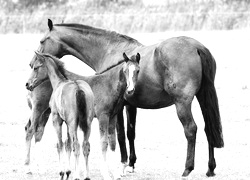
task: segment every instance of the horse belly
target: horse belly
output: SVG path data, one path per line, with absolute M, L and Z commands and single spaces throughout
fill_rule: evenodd
M 167 107 L 172 105 L 174 101 L 173 100 L 173 99 L 165 90 L 161 89 L 157 89 L 151 88 L 154 86 L 148 86 L 141 88 L 137 88 L 137 89 L 132 96 L 127 96 L 126 94 L 125 98 L 129 103 L 130 104 L 139 108 L 148 109 L 157 109 Z

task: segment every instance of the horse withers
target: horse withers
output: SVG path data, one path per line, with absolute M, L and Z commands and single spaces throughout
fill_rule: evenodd
M 116 119 L 116 115 L 119 111 L 123 103 L 123 97 L 126 95 L 131 95 L 134 93 L 140 69 L 139 64 L 140 56 L 139 54 L 131 56 L 129 59 L 124 52 L 123 58 L 120 62 L 93 76 L 84 77 L 70 72 L 63 68 L 62 64 L 63 63 L 56 58 L 48 54 L 37 53 L 38 57 L 36 61 L 31 64 L 33 71 L 38 71 L 36 63 L 40 59 L 50 59 L 47 61 L 55 61 L 53 62 L 59 66 L 57 74 L 59 74 L 70 82 L 77 82 L 83 80 L 89 84 L 93 91 L 95 98 L 94 108 L 95 110 L 95 115 L 99 121 L 99 125 L 101 142 L 101 146 L 103 157 L 103 167 L 102 172 L 104 179 L 110 179 L 108 171 L 106 159 L 106 155 L 108 143 L 113 153 L 116 145 L 115 129 Z M 32 80 L 29 80 L 26 85 L 29 90 L 35 90 L 36 88 Z M 34 83 L 38 85 L 49 78 L 41 78 L 37 74 L 36 79 L 44 79 Z M 54 91 L 51 100 L 52 102 L 54 98 L 55 94 Z M 52 88 L 54 82 L 51 80 Z M 88 172 L 88 168 L 86 171 Z M 42 76 L 43 74 L 39 75 Z

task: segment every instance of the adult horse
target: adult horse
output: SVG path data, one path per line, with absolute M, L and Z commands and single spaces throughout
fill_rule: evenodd
M 65 143 L 65 149 L 70 158 L 71 149 L 73 149 L 75 156 L 75 179 L 79 179 L 79 156 L 80 152 L 77 136 L 77 129 L 78 123 L 84 133 L 83 152 L 86 164 L 85 179 L 89 179 L 88 157 L 90 148 L 89 140 L 91 123 L 94 115 L 99 119 L 99 126 L 102 152 L 103 156 L 103 165 L 102 172 L 104 179 L 110 179 L 107 166 L 106 157 L 107 148 L 109 144 L 112 151 L 114 152 L 116 143 L 115 130 L 116 119 L 114 117 L 123 105 L 124 97 L 123 99 L 124 94 L 132 95 L 135 90 L 135 86 L 137 82 L 140 66 L 139 68 L 140 55 L 138 54 L 128 58 L 125 53 L 123 54 L 124 58 L 115 65 L 94 76 L 80 76 L 68 71 L 64 68 L 64 64 L 55 57 L 45 53 L 36 52 L 38 58 L 31 64 L 32 72 L 30 77 L 26 85 L 27 89 L 32 91 L 40 84 L 48 79 L 50 80 L 53 91 L 50 102 L 53 124 L 57 132 L 58 138 L 57 146 L 60 160 L 60 158 L 63 146 L 62 139 L 62 124 L 64 120 L 67 123 L 68 137 Z M 63 168 L 59 174 L 63 179 L 64 173 Z M 69 166 L 66 173 L 67 175 L 67 180 L 70 173 Z
M 60 24 L 54 25 L 50 19 L 48 22 L 49 31 L 40 42 L 39 51 L 49 53 L 60 58 L 65 55 L 70 54 L 78 58 L 98 72 L 116 63 L 120 54 L 124 51 L 130 55 L 138 51 L 141 55 L 141 70 L 135 92 L 132 96 L 125 96 L 126 101 L 129 105 L 128 111 L 128 121 L 129 125 L 128 136 L 131 148 L 129 165 L 133 167 L 136 159 L 134 148 L 135 128 L 136 107 L 148 109 L 155 109 L 176 105 L 177 114 L 184 128 L 184 132 L 187 139 L 187 156 L 183 176 L 188 176 L 194 168 L 194 159 L 197 127 L 194 121 L 191 110 L 191 106 L 194 96 L 196 96 L 201 108 L 205 123 L 205 131 L 207 136 L 209 151 L 209 158 L 207 176 L 213 176 L 216 165 L 214 154 L 214 147 L 220 148 L 224 146 L 218 101 L 214 82 L 216 70 L 216 64 L 214 59 L 210 52 L 206 47 L 196 40 L 188 37 L 176 37 L 168 39 L 158 44 L 148 46 L 144 46 L 134 39 L 116 33 L 78 24 Z M 118 138 L 123 164 L 127 161 L 126 147 L 125 146 L 123 120 L 122 113 L 118 113 Z M 31 120 L 31 126 L 38 125 Z M 35 131 L 27 130 L 28 134 Z

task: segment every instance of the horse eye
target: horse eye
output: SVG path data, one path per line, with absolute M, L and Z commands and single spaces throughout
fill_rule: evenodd
M 35 72 L 37 69 L 38 71 L 38 67 L 34 67 Z

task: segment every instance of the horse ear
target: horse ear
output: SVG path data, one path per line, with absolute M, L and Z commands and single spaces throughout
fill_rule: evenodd
M 42 53 L 41 53 L 37 51 L 35 51 L 35 53 L 39 59 L 40 59 L 44 60 L 45 59 Z
M 127 61 L 128 63 L 129 59 L 125 53 L 124 51 L 123 56 L 126 63 Z
M 136 60 L 138 64 L 140 61 L 140 54 L 138 52 L 136 55 Z
M 50 32 L 53 28 L 53 23 L 51 19 L 48 19 L 48 25 Z

